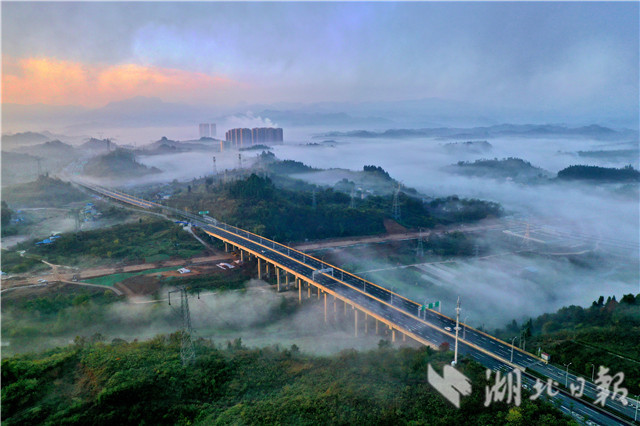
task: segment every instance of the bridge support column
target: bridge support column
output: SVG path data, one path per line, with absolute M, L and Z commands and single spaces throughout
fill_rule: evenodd
M 390 330 L 392 331 L 392 342 L 395 342 L 396 340 L 395 333 L 395 329 Z
M 321 290 L 318 286 L 317 288 L 317 298 L 319 299 L 321 294 Z
M 286 270 L 285 273 L 286 287 L 288 291 L 289 289 L 289 274 Z
M 270 262 L 266 261 L 266 275 L 268 279 L 270 276 L 269 267 L 269 263 Z
M 308 297 L 309 300 L 311 297 L 311 284 L 309 283 L 307 283 Z
M 277 281 L 277 292 L 280 292 L 280 272 L 281 272 L 279 268 L 276 265 L 275 270 Z
M 379 331 L 379 322 L 377 318 L 375 320 L 375 334 L 378 335 Z
M 365 335 L 368 334 L 368 315 L 365 311 L 365 316 L 364 321 L 365 327 L 364 331 Z
M 327 295 L 328 294 L 324 293 L 324 319 L 325 325 L 327 322 Z
M 258 279 L 262 279 L 261 263 L 261 259 L 259 258 L 258 257 L 258 262 L 257 266 L 258 270 Z
M 297 278 L 298 288 L 299 303 L 301 304 L 302 302 L 302 284 L 299 278 Z
M 225 252 L 229 252 L 228 245 L 229 244 L 225 242 Z
M 406 334 L 402 333 L 402 338 L 403 342 L 406 342 Z
M 347 303 L 348 302 L 344 301 L 344 314 L 346 318 L 347 315 Z
M 240 258 L 241 262 L 244 262 L 244 252 L 241 248 L 240 253 Z
M 358 310 L 353 311 L 355 312 L 354 319 L 355 317 L 355 337 L 358 337 Z

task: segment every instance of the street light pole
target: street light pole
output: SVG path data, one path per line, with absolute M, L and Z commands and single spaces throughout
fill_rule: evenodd
M 596 364 L 590 363 L 592 366 L 592 382 L 594 382 L 595 365 Z
M 638 395 L 636 399 L 636 409 L 635 414 L 634 421 L 637 421 L 638 415 L 638 408 L 640 405 L 640 395 Z
M 571 361 L 569 364 L 565 364 L 566 369 L 565 382 L 565 387 L 569 386 L 568 385 L 568 368 L 572 363 Z
M 460 327 L 459 326 L 460 301 L 460 297 L 458 297 L 456 309 L 456 317 L 455 338 L 455 345 L 454 356 L 454 360 L 452 363 L 453 366 L 457 365 L 458 351 L 458 335 Z
M 512 338 L 511 349 L 511 355 L 510 362 L 513 362 L 514 343 L 515 339 L 519 337 L 518 336 L 514 336 L 513 340 Z

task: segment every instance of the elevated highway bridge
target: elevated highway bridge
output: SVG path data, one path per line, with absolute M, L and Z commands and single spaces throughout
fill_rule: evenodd
M 421 305 L 387 289 L 291 247 L 207 217 L 203 217 L 99 186 L 75 182 L 101 195 L 148 210 L 158 210 L 184 218 L 207 234 L 224 242 L 225 248 L 238 250 L 242 259 L 257 258 L 258 276 L 271 271 L 276 275 L 278 291 L 284 285 L 296 287 L 300 303 L 305 298 L 319 298 L 324 304 L 324 318 L 327 323 L 341 309 L 353 318 L 356 336 L 361 332 L 368 332 L 370 327 L 379 332 L 381 327 L 386 327 L 393 340 L 410 338 L 434 349 L 445 343 L 454 348 L 456 320 L 433 310 L 421 309 Z M 458 340 L 459 353 L 475 360 L 490 369 L 508 371 L 515 369 L 522 370 L 523 382 L 532 386 L 536 378 L 526 371 L 530 369 L 561 382 L 553 373 L 565 378 L 564 371 L 555 371 L 541 359 L 461 322 Z M 562 391 L 554 398 L 577 418 L 588 418 L 599 424 L 626 424 L 624 420 L 580 399 L 576 399 L 560 389 L 554 389 Z

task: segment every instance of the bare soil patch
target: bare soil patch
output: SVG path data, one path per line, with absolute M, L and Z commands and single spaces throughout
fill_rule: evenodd
M 406 228 L 399 224 L 395 221 L 390 219 L 384 219 L 383 223 L 386 230 L 387 234 L 397 234 L 404 233 L 408 232 L 408 228 Z
M 147 295 L 151 295 L 157 292 L 162 287 L 163 283 L 162 279 L 158 277 L 158 274 L 149 274 L 147 275 L 138 275 L 127 278 L 121 282 L 115 284 L 114 286 L 120 290 L 129 297 L 134 296 Z

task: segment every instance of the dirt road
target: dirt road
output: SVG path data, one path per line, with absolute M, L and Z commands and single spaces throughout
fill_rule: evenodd
M 2 281 L 2 289 L 37 284 L 42 279 L 48 281 L 60 281 L 72 283 L 77 283 L 72 280 L 75 274 L 77 280 L 81 280 L 119 273 L 123 273 L 136 272 L 159 268 L 170 267 L 180 267 L 186 264 L 203 264 L 222 261 L 230 261 L 234 257 L 229 253 L 222 253 L 224 254 L 188 259 L 182 259 L 170 260 L 159 262 L 131 265 L 81 269 L 73 268 L 61 265 L 57 265 L 46 263 L 53 269 L 49 272 L 35 276 L 26 276 L 15 279 Z M 60 271 L 61 268 L 66 268 L 65 272 Z

